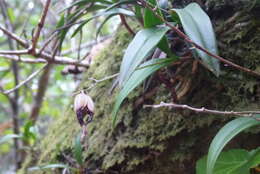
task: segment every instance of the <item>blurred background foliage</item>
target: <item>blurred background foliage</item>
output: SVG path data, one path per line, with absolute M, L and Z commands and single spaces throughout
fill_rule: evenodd
M 24 148 L 33 149 L 33 146 L 40 141 L 41 137 L 46 133 L 49 124 L 58 117 L 62 117 L 64 112 L 68 109 L 71 109 L 69 103 L 78 84 L 82 74 L 75 75 L 73 74 L 63 75 L 62 72 L 67 65 L 55 65 L 51 72 L 48 87 L 41 108 L 38 121 L 35 126 L 29 126 L 28 122 L 34 100 L 38 87 L 39 75 L 28 83 L 27 83 L 19 89 L 19 97 L 17 102 L 19 107 L 19 112 L 18 116 L 19 120 L 19 128 L 20 132 L 23 136 L 28 138 L 28 147 L 21 147 Z M 93 45 L 94 45 L 105 36 L 111 35 L 115 30 L 119 22 L 118 17 L 113 17 L 113 19 L 108 21 L 102 28 L 99 37 L 96 39 L 96 33 L 94 32 L 98 25 L 100 25 L 104 19 L 104 17 L 100 17 L 93 20 L 83 27 L 82 36 L 78 35 L 72 38 L 73 29 L 67 33 L 67 36 L 63 42 L 61 54 L 75 59 L 84 57 L 89 53 Z M 43 0 L 9 0 L 4 2 L 7 8 L 6 11 L 8 15 L 9 21 L 13 27 L 15 33 L 19 36 L 28 40 L 32 39 L 32 34 L 39 21 L 45 1 Z M 44 27 L 39 41 L 39 45 L 43 45 L 43 41 L 47 39 L 50 35 L 50 32 L 55 30 L 57 23 L 60 19 L 62 9 L 65 9 L 73 1 L 69 0 L 53 0 L 49 13 L 46 19 Z M 12 110 L 8 97 L 0 93 L 0 138 L 8 134 L 13 134 L 12 115 Z M 11 173 L 15 170 L 14 161 L 15 157 L 13 147 L 13 139 L 11 139 L 6 143 L 0 143 L 0 173 Z M 13 88 L 15 85 L 13 72 L 11 71 L 12 61 L 0 58 L 0 83 L 2 88 L 6 90 Z M 34 64 L 18 63 L 19 79 L 21 81 L 25 79 L 31 74 L 43 66 L 42 64 Z M 1 30 L 0 33 L 0 50 L 10 50 L 7 37 Z M 0 23 L 3 25 L 7 22 L 3 16 L 1 10 Z M 80 49 L 80 54 L 77 50 L 80 44 L 86 45 L 84 48 Z M 89 13 L 83 18 L 88 18 L 94 15 L 93 13 Z M 26 134 L 26 128 L 32 133 L 32 136 Z M 19 48 L 17 44 L 15 48 Z M 26 56 L 27 58 L 31 56 Z

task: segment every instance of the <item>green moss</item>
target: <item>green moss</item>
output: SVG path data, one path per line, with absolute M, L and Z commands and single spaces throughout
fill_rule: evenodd
M 88 139 L 85 143 L 88 148 L 83 154 L 85 161 L 84 166 L 90 169 L 102 171 L 104 173 L 112 173 L 114 170 L 120 173 L 185 173 L 192 173 L 196 160 L 207 151 L 208 145 L 212 137 L 221 126 L 226 119 L 218 119 L 221 117 L 214 117 L 210 115 L 201 115 L 188 112 L 179 112 L 175 110 L 166 108 L 154 109 L 136 109 L 133 104 L 139 97 L 142 93 L 142 88 L 138 89 L 131 93 L 122 106 L 118 114 L 118 119 L 115 128 L 112 128 L 111 113 L 115 97 L 115 94 L 109 96 L 108 92 L 114 80 L 108 80 L 98 84 L 89 91 L 89 95 L 94 99 L 95 105 L 95 115 L 94 120 L 88 127 Z M 253 96 L 238 92 L 238 87 L 245 87 L 244 82 L 250 82 L 253 86 L 258 82 L 254 79 L 240 74 L 240 72 L 235 70 L 223 70 L 226 74 L 219 79 L 210 76 L 204 71 L 196 77 L 191 93 L 184 102 L 191 105 L 207 106 L 222 110 L 238 108 L 242 110 L 255 108 L 258 105 L 252 101 Z M 72 158 L 73 141 L 80 132 L 80 128 L 77 122 L 75 114 L 72 109 L 68 109 L 51 127 L 47 135 L 43 140 L 39 148 L 41 152 L 36 164 L 65 163 L 69 162 L 61 156 L 65 153 Z M 112 43 L 94 59 L 94 63 L 86 73 L 80 88 L 92 86 L 93 81 L 87 79 L 90 77 L 100 79 L 118 72 L 124 50 L 131 39 L 124 29 L 118 32 L 117 36 L 113 39 Z M 255 50 L 259 45 L 253 45 L 253 37 L 242 44 L 236 41 L 245 40 L 249 33 L 245 34 L 238 33 L 240 37 L 230 36 L 228 42 L 223 41 L 225 44 L 230 45 L 234 48 L 243 48 L 250 43 Z M 168 102 L 172 101 L 168 90 L 159 85 L 156 95 L 153 96 L 153 103 Z M 259 60 L 255 59 L 259 54 L 253 57 L 239 57 L 245 64 L 250 65 L 252 61 L 259 64 Z M 230 50 L 223 50 L 222 55 L 230 56 L 234 53 L 231 48 Z M 222 86 L 225 90 L 216 93 L 218 86 Z M 24 168 L 28 167 L 30 163 L 29 161 Z M 245 52 L 248 56 L 252 53 Z

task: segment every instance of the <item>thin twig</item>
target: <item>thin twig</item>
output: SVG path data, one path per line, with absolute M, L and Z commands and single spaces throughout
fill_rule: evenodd
M 30 116 L 30 120 L 35 124 L 38 118 L 40 111 L 44 96 L 47 89 L 48 84 L 49 80 L 50 72 L 51 72 L 52 64 L 47 64 L 47 65 L 42 74 L 39 80 L 38 84 L 38 88 L 37 93 L 35 97 L 34 102 Z
M 36 30 L 34 37 L 33 35 L 32 44 L 32 48 L 30 49 L 35 50 L 40 34 L 42 29 L 44 25 L 47 14 L 51 1 L 52 0 L 47 0 L 43 10 L 42 15 L 38 24 L 38 26 Z
M 249 69 L 236 64 L 220 56 L 214 54 L 205 49 L 193 41 L 186 35 L 176 27 L 174 26 L 170 23 L 165 20 L 162 16 L 158 15 L 156 11 L 155 12 L 154 7 L 151 7 L 151 5 L 147 3 L 147 2 L 143 0 L 139 0 L 145 8 L 149 8 L 154 14 L 155 16 L 165 23 L 165 25 L 169 27 L 174 31 L 181 37 L 186 41 L 198 49 L 204 52 L 210 56 L 211 56 L 226 64 L 231 66 L 244 72 L 246 72 L 250 74 L 259 78 L 260 76 L 260 74 L 257 72 L 253 71 Z
M 104 81 L 109 80 L 118 76 L 120 74 L 118 73 L 111 75 L 98 80 L 93 78 L 89 78 L 89 80 L 93 80 L 95 82 L 88 88 L 86 89 L 89 90 L 95 86 L 99 83 L 103 82 Z
M 0 26 L 0 30 L 5 34 L 12 39 L 16 41 L 22 46 L 25 48 L 28 48 L 29 46 L 27 42 L 19 37 L 19 36 L 16 35 L 10 31 L 9 31 L 6 29 L 1 25 Z
M 43 44 L 42 48 L 40 48 L 39 53 L 40 55 L 48 45 L 58 34 L 59 33 L 55 32 L 52 34 L 51 35 Z
M 3 91 L 4 94 L 9 94 L 15 91 L 24 85 L 29 82 L 41 72 L 48 64 L 45 64 L 43 67 L 33 73 L 29 76 L 26 78 L 28 79 L 26 79 L 18 84 L 18 85 L 13 88 L 9 90 Z
M 189 110 L 200 113 L 205 113 L 217 115 L 229 115 L 246 117 L 250 117 L 254 118 L 258 120 L 260 120 L 259 118 L 255 118 L 254 114 L 260 114 L 260 111 L 226 111 L 213 110 L 207 109 L 203 107 L 201 108 L 197 108 L 183 104 L 167 103 L 161 102 L 160 104 L 154 105 L 145 105 L 142 107 L 146 108 L 150 107 L 153 108 L 168 107 L 178 109 L 182 109 Z
M 9 60 L 13 60 L 18 62 L 35 64 L 38 63 L 47 63 L 47 62 L 55 64 L 66 65 L 74 65 L 82 67 L 89 67 L 89 65 L 88 63 L 80 62 L 71 58 L 66 57 L 56 56 L 55 59 L 52 59 L 50 54 L 44 53 L 39 54 L 39 57 L 41 57 L 36 59 L 28 58 L 23 58 L 15 56 L 17 55 L 23 55 L 24 53 L 27 54 L 25 50 L 21 50 L 23 51 L 0 51 L 0 58 L 8 59 Z M 3 53 L 7 53 L 7 52 L 12 54 L 1 54 Z
M 120 16 L 120 19 L 122 23 L 128 31 L 128 32 L 134 36 L 135 34 L 135 33 L 127 23 L 127 22 L 124 15 L 122 14 L 118 15 Z
M 0 50 L 0 54 L 7 55 L 18 55 L 16 56 L 22 55 L 29 54 L 28 51 L 29 50 Z
M 99 41 L 94 40 L 84 43 L 80 46 L 80 49 L 87 48 L 89 48 L 97 44 L 106 40 L 107 39 L 111 38 L 111 35 L 106 36 L 102 37 L 98 40 Z M 77 49 L 72 49 L 66 50 L 61 53 L 61 55 L 65 55 L 73 53 L 79 50 L 79 48 L 75 48 Z

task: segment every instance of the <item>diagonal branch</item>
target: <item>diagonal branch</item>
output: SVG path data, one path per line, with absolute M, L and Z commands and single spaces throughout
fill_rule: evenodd
M 37 59 L 29 58 L 22 58 L 18 56 L 12 55 L 8 55 L 0 54 L 0 59 L 3 58 L 3 59 L 12 60 L 18 62 L 31 64 L 48 63 L 48 62 L 51 63 L 61 65 L 73 65 L 81 67 L 86 67 L 86 68 L 90 65 L 87 63 L 79 62 L 70 58 L 66 57 L 64 57 L 56 56 L 55 59 L 50 59 L 48 58 L 47 60 L 42 58 L 35 58 Z M 47 55 L 48 57 L 50 56 L 48 55 Z
M 29 46 L 27 42 L 19 37 L 19 36 L 16 35 L 10 31 L 6 29 L 0 24 L 0 30 L 9 37 L 14 40 L 18 42 L 18 44 L 19 44 L 25 48 L 28 48 Z
M 13 88 L 9 90 L 4 91 L 1 93 L 8 94 L 9 94 L 15 91 L 24 85 L 29 82 L 41 72 L 42 72 L 44 68 L 47 68 L 45 67 L 49 64 L 45 64 L 44 66 L 33 73 L 29 76 L 26 78 L 28 79 L 26 79 L 18 84 L 18 85 Z
M 32 46 L 31 50 L 34 51 L 36 47 L 41 31 L 44 25 L 47 14 L 51 1 L 52 0 L 47 0 L 43 10 L 42 15 L 38 24 L 38 26 L 36 30 L 35 35 L 33 37 L 32 42 Z

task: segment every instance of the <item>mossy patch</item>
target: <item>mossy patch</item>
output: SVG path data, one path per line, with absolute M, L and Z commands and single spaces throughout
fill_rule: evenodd
M 92 171 L 98 171 L 102 173 L 152 173 L 161 174 L 171 173 L 175 174 L 182 173 L 194 173 L 194 167 L 197 159 L 207 152 L 209 143 L 216 132 L 223 124 L 229 118 L 225 117 L 216 117 L 209 115 L 178 111 L 167 108 L 154 109 L 148 108 L 142 108 L 136 109 L 134 103 L 142 94 L 143 90 L 141 88 L 134 91 L 126 100 L 120 109 L 117 122 L 114 128 L 112 126 L 111 113 L 113 106 L 116 93 L 112 95 L 108 94 L 108 91 L 112 85 L 113 79 L 99 83 L 88 92 L 95 102 L 95 112 L 94 121 L 88 126 L 88 138 L 84 145 L 88 148 L 83 152 L 84 162 L 84 167 Z M 211 108 L 225 110 L 231 109 L 248 110 L 259 106 L 259 99 L 254 99 L 254 95 L 259 88 L 254 87 L 257 83 L 256 78 L 250 78 L 246 75 L 241 73 L 237 70 L 230 70 L 222 66 L 224 74 L 218 79 L 207 73 L 198 74 L 199 77 L 195 77 L 197 82 L 196 86 L 191 93 L 183 102 L 191 105 L 211 107 Z M 65 154 L 73 158 L 72 152 L 74 139 L 80 132 L 80 128 L 75 115 L 72 109 L 68 109 L 65 114 L 60 116 L 50 128 L 47 135 L 43 140 L 39 148 L 41 153 L 35 164 L 30 158 L 24 167 L 25 169 L 32 164 L 37 165 L 55 163 L 63 163 L 70 164 L 67 160 L 61 157 Z M 80 88 L 92 86 L 93 82 L 89 77 L 100 79 L 118 72 L 124 51 L 131 39 L 125 30 L 120 29 L 110 45 L 105 49 L 94 59 L 94 63 L 91 67 L 85 74 Z M 242 48 L 250 44 L 255 50 L 260 44 L 254 45 L 257 41 L 252 38 L 245 40 L 248 36 L 248 32 L 238 37 L 231 35 L 228 42 L 223 41 L 225 45 L 235 48 Z M 153 103 L 168 102 L 172 100 L 168 90 L 159 84 L 156 95 L 152 97 Z M 259 66 L 258 53 L 252 57 L 246 57 L 240 56 L 238 62 L 244 62 L 244 64 L 249 66 L 253 62 Z M 231 50 L 221 49 L 221 54 L 231 58 L 234 52 Z M 253 84 L 252 93 L 248 94 L 245 82 Z M 243 56 L 252 56 L 247 50 L 243 49 Z M 246 92 L 240 91 L 240 86 Z M 239 42 L 243 40 L 242 44 Z M 61 172 L 57 170 L 56 173 Z

